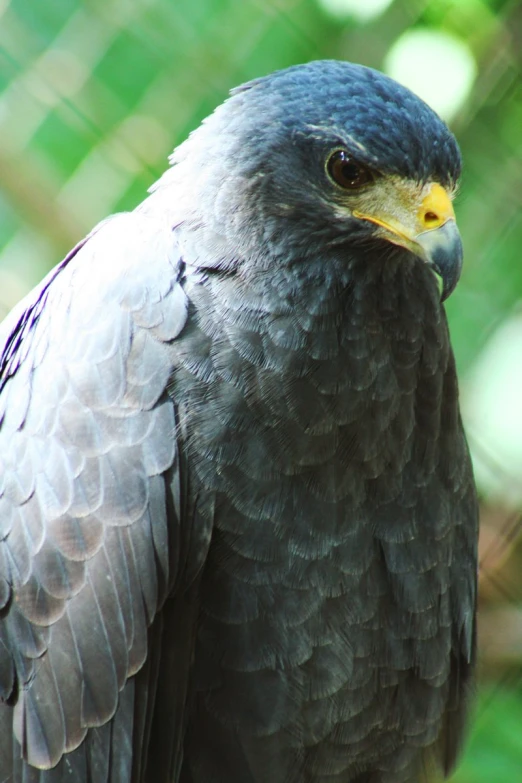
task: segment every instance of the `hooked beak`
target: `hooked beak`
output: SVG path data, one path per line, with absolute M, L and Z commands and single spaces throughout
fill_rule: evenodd
M 416 213 L 412 210 L 411 219 L 398 220 L 392 216 L 376 216 L 353 211 L 355 217 L 371 222 L 380 227 L 379 235 L 391 242 L 406 248 L 429 264 L 442 280 L 442 290 L 441 301 L 445 300 L 454 290 L 459 279 L 462 267 L 463 252 L 461 238 L 456 224 L 454 210 L 449 196 L 443 187 L 437 183 L 432 183 L 422 200 Z
M 438 228 L 429 230 L 421 233 L 416 237 L 416 241 L 425 254 L 426 261 L 432 266 L 443 282 L 441 301 L 446 300 L 455 288 L 461 275 L 463 256 L 463 251 L 461 237 L 454 219 L 450 219 Z

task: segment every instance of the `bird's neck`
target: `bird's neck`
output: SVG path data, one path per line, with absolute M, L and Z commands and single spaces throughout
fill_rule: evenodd
M 334 500 L 349 480 L 347 470 L 355 466 L 370 478 L 400 472 L 411 460 L 420 416 L 423 420 L 423 437 L 436 444 L 441 432 L 441 417 L 448 415 L 456 429 L 457 392 L 446 323 L 431 272 L 412 262 L 408 267 L 367 271 L 366 275 L 346 264 L 341 276 L 332 270 L 313 276 L 308 268 L 281 269 L 270 277 L 187 270 L 186 289 L 192 304 L 191 326 L 180 340 L 180 361 L 193 394 L 184 412 L 187 436 L 200 456 L 204 453 L 216 466 L 221 460 L 241 463 L 241 454 L 250 454 L 253 461 L 248 474 L 270 470 L 285 475 L 318 470 L 313 480 L 324 483 L 323 491 Z M 434 449 L 423 453 L 419 462 L 437 459 Z

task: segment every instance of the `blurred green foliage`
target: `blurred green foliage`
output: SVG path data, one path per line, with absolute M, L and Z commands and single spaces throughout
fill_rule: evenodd
M 329 57 L 353 60 L 382 69 L 388 52 L 407 30 L 421 29 L 449 33 L 465 43 L 477 67 L 477 78 L 451 121 L 462 147 L 465 166 L 456 209 L 467 255 L 462 281 L 447 306 L 459 368 L 464 380 L 492 331 L 513 312 L 522 294 L 522 4 L 515 0 L 394 0 L 383 12 L 362 22 L 356 14 L 329 13 L 330 4 L 315 0 L 0 0 L 0 317 L 99 220 L 111 212 L 133 208 L 164 169 L 169 152 L 223 99 L 230 88 L 253 77 L 302 61 Z M 519 673 L 522 648 L 507 656 L 500 642 L 492 655 L 483 650 L 483 679 L 474 731 L 464 761 L 454 780 L 460 783 L 512 783 L 522 779 L 522 698 Z M 501 500 L 489 511 L 490 527 L 481 551 L 486 559 L 494 541 L 502 556 L 489 559 L 488 573 L 483 567 L 483 603 L 492 619 L 498 609 L 516 609 L 507 622 L 515 624 L 522 645 L 519 583 L 507 581 L 506 572 L 520 570 L 522 559 L 512 543 L 514 526 L 502 528 Z M 425 73 L 426 81 L 440 79 L 436 64 Z M 484 620 L 484 638 L 493 626 Z

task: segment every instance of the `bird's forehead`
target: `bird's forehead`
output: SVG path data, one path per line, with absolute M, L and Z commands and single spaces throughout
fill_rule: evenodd
M 425 180 L 434 178 L 444 184 L 454 182 L 460 174 L 460 154 L 454 137 L 439 117 L 419 98 L 410 91 L 385 75 L 371 69 L 345 62 L 331 61 L 319 61 L 288 69 L 245 85 L 245 96 L 255 104 L 264 103 L 290 133 L 337 138 L 348 143 L 354 153 L 359 151 L 364 159 L 380 168 L 414 179 Z

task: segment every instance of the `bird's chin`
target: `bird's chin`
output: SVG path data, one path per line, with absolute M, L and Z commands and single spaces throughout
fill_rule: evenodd
M 459 231 L 454 220 L 449 220 L 441 226 L 418 234 L 411 238 L 403 234 L 392 233 L 382 229 L 378 232 L 381 238 L 397 248 L 405 249 L 431 267 L 433 271 L 440 280 L 441 296 L 441 301 L 446 300 L 454 290 L 460 278 L 463 259 L 463 249 Z

